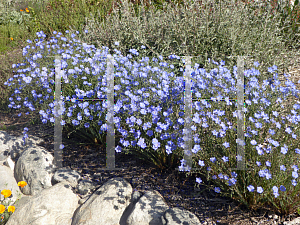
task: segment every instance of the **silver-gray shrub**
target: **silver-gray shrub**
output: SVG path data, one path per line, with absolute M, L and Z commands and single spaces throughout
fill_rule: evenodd
M 132 3 L 124 1 L 124 6 L 117 10 L 114 9 L 112 15 L 107 20 L 100 23 L 96 18 L 86 18 L 88 23 L 85 29 L 89 30 L 88 34 L 81 32 L 78 38 L 83 42 L 94 44 L 97 49 L 104 45 L 114 50 L 114 44 L 117 40 L 120 44 L 118 48 L 124 56 L 128 53 L 129 49 L 136 49 L 140 52 L 143 51 L 143 56 L 151 56 L 156 58 L 160 55 L 165 57 L 174 54 L 180 56 L 186 55 L 195 56 L 204 56 L 200 59 L 202 65 L 209 66 L 206 62 L 208 58 L 218 61 L 225 60 L 226 64 L 230 68 L 237 64 L 237 55 L 250 56 L 247 59 L 252 66 L 255 60 L 261 62 L 261 67 L 267 68 L 276 65 L 280 73 L 284 73 L 291 64 L 291 59 L 296 57 L 296 42 L 293 50 L 288 50 L 284 44 L 284 37 L 280 34 L 284 27 L 289 23 L 285 21 L 283 27 L 279 29 L 279 22 L 280 16 L 278 15 L 271 19 L 270 12 L 266 10 L 261 16 L 254 16 L 254 11 L 241 5 L 233 6 L 228 3 L 212 4 L 213 8 L 213 16 L 208 15 L 210 7 L 201 8 L 199 1 L 185 1 L 185 6 L 176 5 L 173 6 L 164 2 L 163 6 L 163 10 L 157 10 L 151 6 L 149 11 L 144 11 L 144 4 L 138 8 L 138 16 L 135 15 Z M 145 51 L 140 48 L 141 45 L 147 46 Z M 269 73 L 265 72 L 261 75 L 265 77 Z M 285 53 L 289 58 L 282 58 Z M 70 29 L 71 33 L 76 31 Z

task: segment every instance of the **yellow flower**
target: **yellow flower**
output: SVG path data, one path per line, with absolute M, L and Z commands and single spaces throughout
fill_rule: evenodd
M 26 12 L 29 12 L 28 8 L 26 8 Z
M 15 211 L 15 207 L 13 206 L 9 206 L 8 208 L 8 212 L 14 212 Z
M 18 181 L 18 186 L 19 186 L 23 187 L 27 185 L 28 184 L 24 181 L 20 181 L 19 183 Z
M 6 198 L 10 196 L 11 195 L 11 191 L 9 190 L 4 190 L 0 193 L 5 196 L 3 197 Z
M 13 38 L 9 38 L 12 40 L 13 40 Z
M 4 195 L 4 198 L 10 197 L 9 196 L 13 193 L 9 190 L 3 190 L 2 189 L 1 194 Z M 8 212 L 12 212 L 12 214 L 15 210 L 15 207 L 13 206 L 8 206 L 7 210 Z M 20 181 L 19 183 L 18 181 L 18 186 L 19 186 L 23 187 L 27 185 L 28 184 L 24 181 Z M 4 213 L 6 208 L 5 207 L 5 206 L 0 204 L 0 214 Z M 3 217 L 2 218 L 3 220 Z
M 5 210 L 5 206 L 0 204 L 0 214 L 2 214 Z

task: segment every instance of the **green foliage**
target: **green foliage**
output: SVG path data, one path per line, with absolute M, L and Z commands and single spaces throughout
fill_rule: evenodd
M 286 46 L 288 46 L 294 48 L 299 48 L 299 38 L 297 34 L 299 34 L 300 18 L 300 7 L 299 0 L 295 0 L 294 4 L 293 5 L 288 3 L 289 2 L 285 1 L 284 0 L 282 4 L 278 4 L 277 0 L 272 0 L 269 5 L 267 2 L 263 2 L 263 6 L 259 7 L 254 4 L 254 0 L 250 3 L 247 3 L 247 5 L 251 10 L 255 11 L 255 15 L 259 16 L 263 16 L 263 13 L 267 11 L 270 13 L 272 20 L 275 16 L 279 16 L 280 20 L 279 19 L 280 22 L 279 27 L 284 29 L 281 30 L 281 35 L 285 36 Z
M 297 33 L 299 33 L 300 21 L 300 7 L 299 0 L 295 0 L 294 6 L 291 7 L 288 5 L 286 5 L 281 11 L 279 6 L 278 8 L 279 13 L 280 11 L 281 17 L 281 23 L 282 25 L 284 21 L 288 21 L 290 23 L 286 26 L 283 28 L 284 35 L 288 35 L 288 41 L 289 45 L 290 45 L 294 44 L 298 39 L 299 41 L 299 37 L 296 36 Z
M 282 34 L 283 27 L 287 22 L 283 22 L 284 25 L 280 24 L 280 16 L 270 16 L 267 11 L 261 15 L 255 15 L 255 11 L 246 6 L 241 8 L 239 4 L 234 9 L 227 3 L 227 8 L 221 9 L 225 4 L 206 7 L 195 5 L 174 8 L 171 4 L 164 4 L 162 12 L 150 6 L 149 11 L 143 10 L 143 6 L 139 8 L 139 14 L 138 18 L 132 4 L 127 5 L 125 1 L 120 7 L 120 10 L 125 13 L 112 13 L 106 19 L 105 23 L 100 21 L 95 18 L 90 18 L 87 26 L 84 27 L 90 31 L 87 35 L 81 33 L 80 37 L 81 41 L 93 44 L 97 47 L 107 46 L 111 49 L 114 49 L 113 43 L 119 40 L 121 53 L 125 56 L 130 48 L 139 49 L 141 45 L 145 45 L 149 50 L 144 53 L 148 56 L 170 55 L 172 53 L 179 55 L 191 55 L 195 56 L 200 55 L 212 58 L 213 56 L 220 61 L 224 56 L 237 55 L 253 55 L 269 66 L 274 63 L 278 65 L 283 65 L 286 71 L 288 60 L 284 61 L 278 52 L 286 52 L 285 46 L 286 40 Z M 231 59 L 227 58 L 224 60 L 231 66 L 236 63 L 236 57 Z M 203 66 L 207 59 L 203 57 Z M 269 35 L 272 31 L 273 35 Z

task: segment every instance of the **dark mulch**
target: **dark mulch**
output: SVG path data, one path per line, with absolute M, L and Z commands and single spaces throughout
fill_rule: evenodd
M 191 174 L 187 176 L 182 172 L 175 170 L 169 170 L 161 171 L 153 166 L 136 158 L 133 154 L 116 153 L 116 158 L 115 162 L 116 168 L 123 168 L 123 170 L 106 171 L 100 169 L 106 166 L 105 157 L 106 159 L 105 149 L 104 145 L 78 145 L 78 140 L 74 136 L 69 138 L 64 130 L 63 132 L 63 143 L 65 147 L 63 150 L 63 167 L 69 167 L 83 175 L 83 177 L 98 183 L 100 185 L 104 184 L 108 179 L 115 177 L 121 177 L 125 179 L 132 185 L 133 189 L 144 193 L 148 190 L 157 190 L 164 198 L 169 207 L 179 207 L 190 211 L 197 215 L 201 222 L 207 221 L 207 224 L 259 224 L 282 224 L 277 220 L 267 218 L 274 213 L 265 209 L 256 211 L 248 210 L 231 199 L 223 197 L 201 185 L 199 189 L 195 187 L 197 174 Z M 53 138 L 54 128 L 39 122 L 34 124 L 30 124 L 30 118 L 40 118 L 36 112 L 33 116 L 23 114 L 20 118 L 15 114 L 2 112 L 0 115 L 0 127 L 4 125 L 9 128 L 8 133 L 14 136 L 23 136 L 24 126 L 29 129 L 27 134 L 42 138 L 45 141 L 40 145 L 53 154 L 54 144 Z M 291 220 L 297 217 L 296 213 L 286 217 L 279 218 L 281 222 Z M 207 184 L 205 177 L 201 176 L 202 181 Z

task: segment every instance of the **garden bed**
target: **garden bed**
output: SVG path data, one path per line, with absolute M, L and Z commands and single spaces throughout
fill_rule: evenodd
M 138 159 L 133 155 L 126 155 L 121 153 L 117 153 L 115 163 L 117 168 L 123 168 L 123 170 L 109 171 L 100 170 L 105 167 L 105 158 L 106 158 L 104 145 L 98 146 L 94 145 L 78 145 L 76 138 L 72 138 L 68 139 L 66 133 L 63 132 L 63 142 L 65 146 L 63 153 L 63 166 L 66 166 L 84 175 L 84 177 L 96 182 L 100 185 L 104 184 L 107 180 L 116 176 L 123 178 L 130 182 L 133 188 L 143 193 L 148 190 L 156 190 L 160 192 L 170 207 L 180 207 L 190 211 L 197 215 L 201 222 L 207 221 L 210 224 L 240 224 L 247 225 L 260 223 L 261 224 L 280 224 L 284 221 L 289 221 L 297 217 L 297 213 L 282 218 L 278 215 L 278 220 L 274 220 L 274 217 L 268 218 L 275 213 L 267 209 L 256 211 L 248 210 L 230 198 L 225 198 L 201 185 L 199 189 L 195 187 L 196 174 L 192 174 L 187 177 L 184 173 L 176 171 L 162 171 Z M 1 125 L 5 124 L 8 129 L 7 131 L 10 135 L 17 136 L 22 136 L 24 126 L 28 128 L 27 134 L 36 136 L 41 138 L 45 141 L 40 145 L 53 154 L 54 144 L 53 138 L 54 128 L 40 123 L 33 125 L 29 123 L 30 118 L 37 118 L 37 115 L 33 116 L 21 116 L 20 118 L 15 115 L 0 113 Z M 213 221 L 219 221 L 219 223 L 213 223 Z M 206 183 L 208 182 L 202 179 Z

